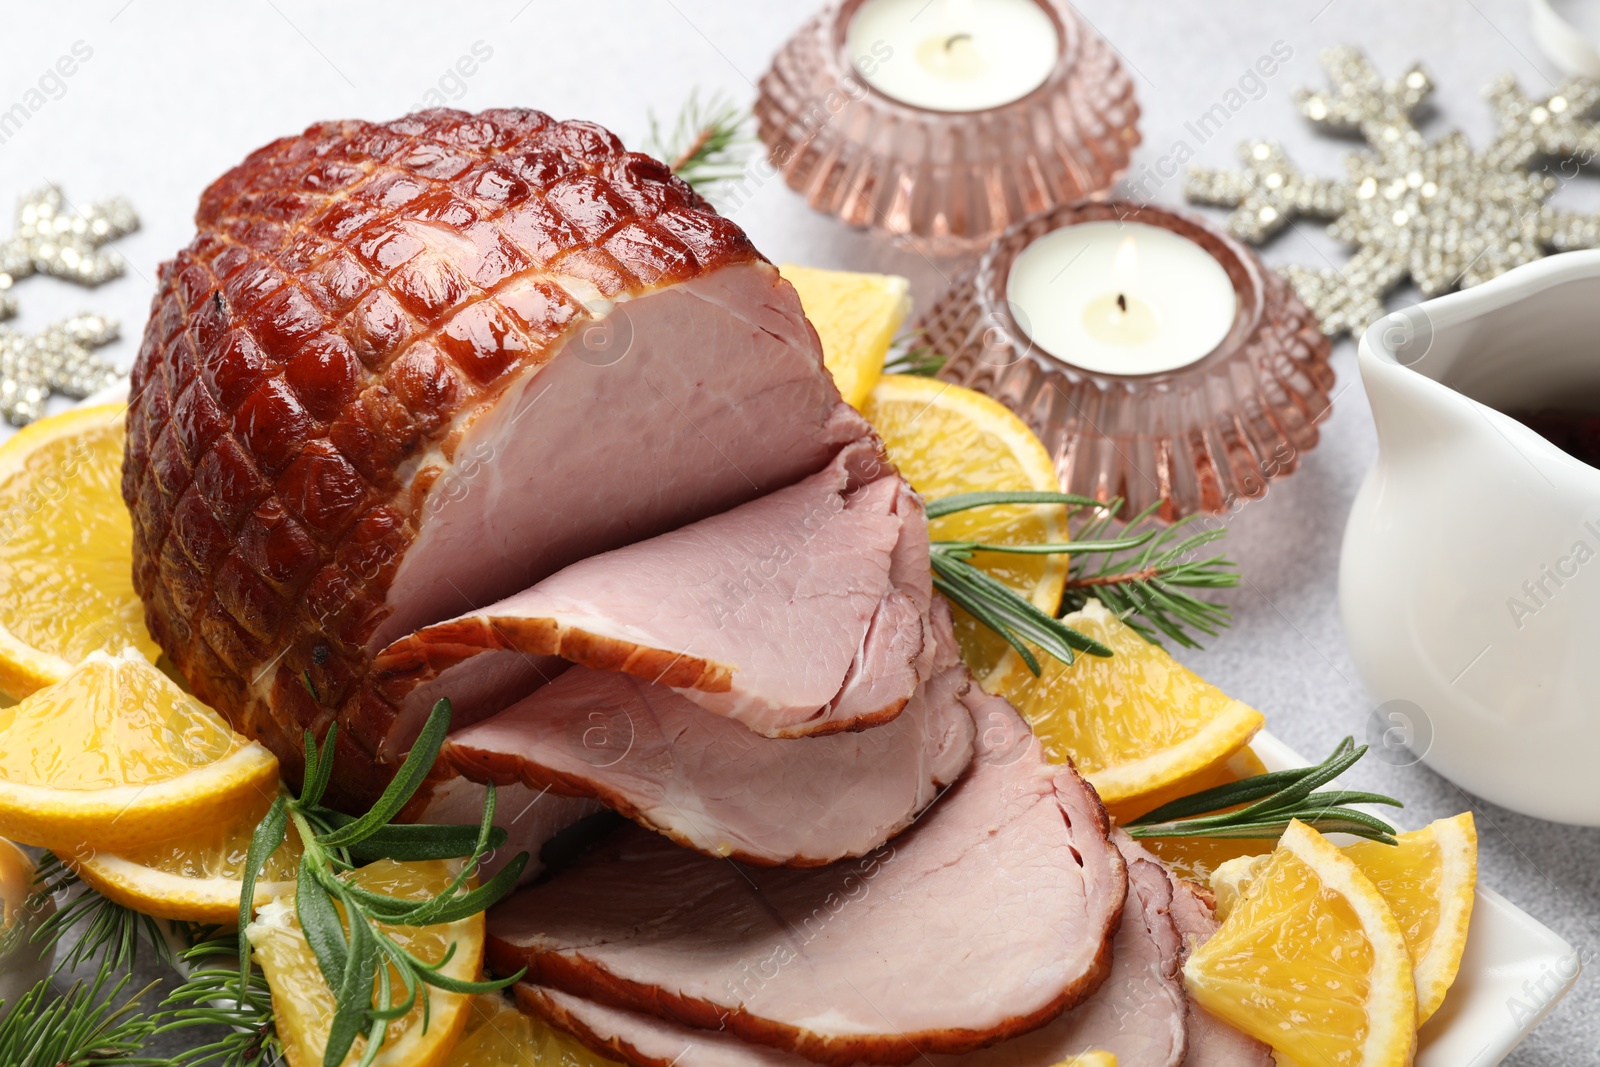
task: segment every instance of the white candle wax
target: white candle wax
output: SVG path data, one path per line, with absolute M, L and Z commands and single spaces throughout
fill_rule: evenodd
M 1211 353 L 1229 333 L 1237 313 L 1237 294 L 1223 267 L 1201 246 L 1167 229 L 1142 223 L 1103 221 L 1066 226 L 1038 238 L 1016 257 L 1007 280 L 1007 296 L 1017 320 L 1032 342 L 1060 360 L 1091 372 L 1141 376 L 1179 369 Z
M 867 0 L 853 15 L 847 29 L 846 46 L 861 76 L 881 93 L 905 103 L 937 111 L 966 112 L 992 109 L 1023 97 L 1043 83 L 1059 59 L 1060 37 L 1053 19 L 1033 0 Z

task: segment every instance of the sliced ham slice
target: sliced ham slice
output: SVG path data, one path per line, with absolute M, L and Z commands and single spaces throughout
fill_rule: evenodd
M 786 489 L 667 534 L 577 562 L 519 594 L 448 621 L 426 627 L 388 646 L 374 662 L 380 682 L 394 699 L 483 651 L 501 649 L 541 656 L 557 655 L 592 669 L 617 671 L 677 689 L 692 701 L 770 738 L 824 733 L 885 723 L 901 712 L 928 668 L 926 618 L 932 583 L 926 564 L 926 522 L 920 503 L 868 437 L 845 447 L 826 469 Z
M 1212 1049 L 1224 1058 L 1185 1059 L 1185 999 L 1178 976 L 1183 949 L 1170 909 L 1175 891 L 1166 871 L 1135 848 L 1126 852 L 1130 895 L 1114 942 L 1111 974 L 1092 997 L 1048 1025 L 1021 1036 L 966 1055 L 927 1055 L 916 1061 L 941 1067 L 1048 1067 L 1090 1050 L 1112 1051 L 1126 1067 L 1169 1067 L 1197 1062 L 1220 1067 L 1252 1067 L 1260 1061 L 1249 1056 L 1228 1060 L 1224 1045 Z M 545 986 L 523 981 L 514 989 L 520 1005 L 574 1035 L 599 1052 L 638 1067 L 809 1067 L 810 1061 L 791 1052 L 746 1043 L 730 1032 L 693 1029 L 664 1019 L 611 1007 Z
M 968 767 L 973 751 L 974 724 L 961 698 L 971 683 L 954 640 L 948 608 L 941 599 L 934 608 L 936 671 L 895 721 L 871 730 L 800 739 L 764 739 L 737 722 L 705 710 L 672 690 L 622 674 L 576 667 L 505 712 L 450 736 L 443 756 L 459 773 L 477 781 L 520 785 L 594 799 L 685 846 L 710 855 L 763 865 L 817 866 L 870 852 L 901 831 Z
M 1092 789 L 1069 767 L 1051 767 L 1009 704 L 973 689 L 966 697 L 977 721 L 1004 724 L 982 730 L 974 767 L 913 829 L 868 857 L 818 869 L 757 868 L 707 859 L 642 830 L 628 828 L 572 868 L 504 902 L 490 913 L 488 959 L 498 974 L 528 967 L 528 980 L 611 1006 L 653 1014 L 694 1028 L 726 1030 L 746 1041 L 790 1050 L 816 1062 L 904 1064 L 924 1053 L 963 1053 L 1043 1025 L 1094 992 L 1110 968 L 1110 944 L 1127 890 L 1125 865 L 1109 838 L 1104 810 Z
M 1188 1005 L 1189 1048 L 1182 1067 L 1274 1067 L 1274 1058 L 1270 1047 L 1240 1032 L 1189 1000 Z M 1173 877 L 1174 891 L 1172 914 L 1184 943 L 1185 956 L 1211 937 L 1219 925 L 1214 916 L 1212 906 L 1195 886 L 1183 879 Z

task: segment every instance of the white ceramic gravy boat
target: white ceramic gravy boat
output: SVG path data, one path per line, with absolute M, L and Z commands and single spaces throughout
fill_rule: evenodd
M 1487 799 L 1533 816 L 1600 826 L 1600 469 L 1589 466 L 1501 412 L 1551 408 L 1600 411 L 1600 252 L 1575 252 L 1529 264 L 1488 283 L 1389 316 L 1370 327 L 1360 342 L 1360 366 L 1377 427 L 1380 457 L 1359 491 L 1346 529 L 1341 558 L 1340 601 L 1346 636 L 1362 678 L 1379 704 L 1380 723 L 1441 773 Z

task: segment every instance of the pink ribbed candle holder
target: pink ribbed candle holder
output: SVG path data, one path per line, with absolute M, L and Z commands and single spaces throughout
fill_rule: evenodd
M 1250 250 L 1199 218 L 1125 202 L 1084 201 L 1031 218 L 1008 230 L 934 306 L 920 324 L 932 349 L 949 358 L 940 376 L 994 396 L 1028 422 L 1052 453 L 1063 490 L 1105 500 L 1126 498 L 1130 515 L 1154 504 L 1167 522 L 1194 513 L 1221 513 L 1265 493 L 1270 480 L 1289 474 L 1319 439 L 1318 423 L 1331 407 L 1331 344 L 1285 280 L 1262 265 Z M 1139 222 L 1167 229 L 1198 244 L 1220 263 L 1234 287 L 1238 309 L 1231 329 L 1214 350 L 1189 365 L 1164 373 L 1131 376 L 1086 371 L 1034 344 L 1007 298 L 1008 275 L 1019 254 L 1038 238 L 1061 227 L 1106 220 Z
M 881 231 L 935 255 L 979 251 L 1018 220 L 1061 204 L 1105 192 L 1126 170 L 1138 138 L 1138 110 L 1131 80 L 1109 45 L 1063 0 L 1036 0 L 1057 30 L 1060 48 L 1054 65 L 1038 87 L 1009 103 L 978 112 L 933 110 L 900 101 L 878 90 L 856 66 L 845 43 L 851 19 L 867 0 L 843 0 L 823 10 L 786 43 L 761 81 L 755 111 L 771 163 L 812 206 L 851 225 Z

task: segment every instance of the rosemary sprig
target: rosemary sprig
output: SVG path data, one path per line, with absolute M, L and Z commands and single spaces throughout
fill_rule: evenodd
M 158 963 L 170 966 L 173 961 L 172 949 L 157 920 L 111 900 L 82 885 L 76 874 L 53 853 L 45 852 L 38 865 L 28 907 L 42 907 L 44 898 L 78 887 L 54 913 L 42 920 L 30 939 L 36 944 L 63 945 L 69 931 L 81 926 L 82 934 L 67 950 L 58 955 L 55 967 L 57 974 L 94 960 L 116 971 L 129 971 L 135 964 L 142 944 L 152 951 Z
M 1122 508 L 1122 500 L 1102 501 L 1072 494 L 1037 491 L 965 493 L 927 503 L 929 520 L 976 507 L 1022 504 L 1066 505 L 1070 514 L 1086 508 L 1093 514 L 1066 543 L 1004 544 L 934 539 L 930 545 L 935 587 L 984 625 L 1005 638 L 1036 676 L 1041 669 L 1029 643 L 1069 665 L 1078 651 L 1109 657 L 1112 650 L 1066 625 L 1058 616 L 1082 607 L 1088 596 L 1094 596 L 1151 641 L 1158 631 L 1187 646 L 1199 647 L 1189 628 L 1212 636 L 1229 621 L 1226 607 L 1188 594 L 1186 588 L 1221 588 L 1238 583 L 1235 564 L 1219 555 L 1201 561 L 1190 558 L 1196 549 L 1225 535 L 1223 528 L 1185 536 L 1182 522 L 1163 528 L 1148 523 L 1154 509 L 1141 513 L 1116 537 L 1105 536 L 1113 517 Z M 1071 554 L 1072 562 L 1064 602 L 1054 615 L 1044 612 L 1025 597 L 967 562 L 978 552 L 1022 554 Z M 1090 559 L 1101 561 L 1093 570 Z
M 1294 818 L 1324 833 L 1343 833 L 1395 845 L 1395 828 L 1380 818 L 1346 806 L 1350 804 L 1380 804 L 1403 808 L 1402 802 L 1381 794 L 1347 790 L 1318 791 L 1360 760 L 1369 748 L 1357 745 L 1347 736 L 1322 763 L 1309 767 L 1266 773 L 1192 794 L 1160 807 L 1124 826 L 1128 835 L 1138 838 L 1189 837 L 1278 838 Z
M 671 171 L 704 195 L 711 196 L 719 186 L 742 176 L 756 142 L 749 128 L 752 112 L 735 104 L 720 92 L 703 100 L 696 89 L 681 109 L 670 130 L 665 130 L 653 110 L 649 114 L 650 134 L 646 144 L 646 151 L 667 163 Z
M 390 825 L 430 773 L 447 732 L 452 709 L 449 700 L 438 701 L 397 774 L 366 815 L 352 817 L 320 805 L 332 775 L 337 725 L 331 726 L 319 750 L 312 733 L 306 731 L 304 786 L 298 799 L 279 796 L 255 830 L 247 854 L 241 892 L 234 993 L 239 1010 L 246 1011 L 253 983 L 247 927 L 252 919 L 255 882 L 268 858 L 282 845 L 287 825 L 294 824 L 303 845 L 297 880 L 296 911 L 303 933 L 337 1002 L 324 1059 L 325 1067 L 339 1066 L 358 1037 L 367 1036 L 362 1065 L 371 1063 L 386 1036 L 388 1023 L 410 1012 L 420 998 L 427 1027 L 429 987 L 465 994 L 493 992 L 510 985 L 521 974 L 497 981 L 461 981 L 441 972 L 450 955 L 434 965 L 415 957 L 386 933 L 382 926 L 421 926 L 452 922 L 483 912 L 511 891 L 529 857 L 524 852 L 481 887 L 469 887 L 483 856 L 505 843 L 506 833 L 493 827 L 495 792 L 490 786 L 480 826 Z M 444 890 L 426 901 L 403 899 L 361 888 L 345 876 L 357 866 L 383 858 L 402 860 L 462 858 L 468 860 Z M 405 993 L 398 1003 L 390 1004 L 396 978 Z
M 108 1067 L 118 1065 L 159 1067 L 168 1061 L 138 1056 L 155 1028 L 152 1020 L 138 1012 L 138 1001 L 150 990 L 149 986 L 124 1001 L 121 995 L 132 976 L 126 973 L 113 982 L 112 977 L 117 968 L 103 963 L 92 982 L 76 981 L 63 995 L 53 992 L 48 978 L 36 983 L 0 1021 L 0 1063 L 10 1067 Z
M 883 370 L 884 374 L 901 374 L 934 378 L 947 362 L 947 357 L 935 351 L 932 346 L 925 343 L 918 343 L 915 335 L 896 339 L 891 345 Z
M 265 976 L 252 968 L 241 998 L 239 986 L 238 944 L 231 933 L 199 940 L 181 956 L 190 969 L 188 979 L 171 992 L 162 1003 L 162 1010 L 155 1018 L 156 1036 L 201 1027 L 222 1027 L 214 1040 L 188 1048 L 171 1062 L 174 1067 L 278 1067 L 284 1060 Z

